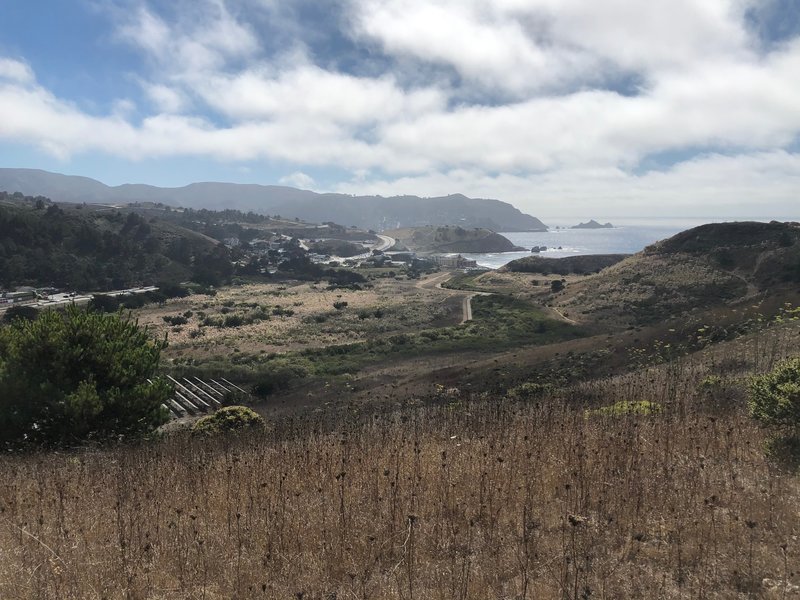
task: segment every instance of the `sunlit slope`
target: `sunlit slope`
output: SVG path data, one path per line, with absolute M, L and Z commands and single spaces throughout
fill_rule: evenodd
M 800 226 L 796 223 L 778 223 L 739 222 L 706 225 L 688 230 L 648 247 L 643 251 L 603 270 L 599 273 L 567 285 L 565 290 L 553 298 L 554 305 L 581 321 L 602 321 L 608 324 L 627 325 L 648 324 L 714 308 L 721 305 L 734 306 L 745 301 L 792 294 L 800 282 Z

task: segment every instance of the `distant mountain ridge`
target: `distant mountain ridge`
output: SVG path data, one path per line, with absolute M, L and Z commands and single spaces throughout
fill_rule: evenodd
M 176 188 L 164 188 L 142 184 L 127 184 L 111 187 L 91 178 L 65 175 L 40 170 L 0 168 L 0 190 L 12 193 L 17 191 L 30 196 L 47 196 L 55 201 L 70 202 L 106 203 L 156 202 L 184 207 L 218 209 L 227 208 L 288 217 L 319 223 L 329 221 L 370 229 L 388 229 L 434 225 L 457 225 L 490 229 L 494 231 L 545 231 L 548 227 L 537 218 L 523 213 L 508 203 L 492 199 L 475 199 L 459 194 L 430 198 L 414 196 L 355 196 L 331 193 L 324 194 L 282 186 L 223 183 L 196 183 Z

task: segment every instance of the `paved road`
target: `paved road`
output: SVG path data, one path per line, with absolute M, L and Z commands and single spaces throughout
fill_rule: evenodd
M 31 302 L 15 304 L 9 304 L 0 306 L 0 315 L 13 306 L 28 306 L 39 309 L 43 309 L 66 306 L 71 304 L 82 305 L 89 303 L 95 294 L 90 294 L 72 295 L 68 293 L 60 293 L 49 296 L 49 299 L 41 299 L 35 302 Z M 157 286 L 146 286 L 148 287 L 131 288 L 123 290 L 118 290 L 106 292 L 98 292 L 97 294 L 112 296 L 121 296 L 129 294 L 138 294 L 158 290 Z
M 389 236 L 384 235 L 380 234 L 376 234 L 381 241 L 373 250 L 383 251 L 387 250 L 396 244 L 396 240 Z
M 427 289 L 432 289 L 434 288 L 441 289 L 448 292 L 456 292 L 456 290 L 449 290 L 441 286 L 453 277 L 453 273 L 449 272 L 445 272 L 443 273 L 439 273 L 422 278 L 416 283 L 416 287 Z
M 472 310 L 471 301 L 474 295 L 471 295 L 464 298 L 463 303 L 463 313 L 462 324 L 472 320 Z

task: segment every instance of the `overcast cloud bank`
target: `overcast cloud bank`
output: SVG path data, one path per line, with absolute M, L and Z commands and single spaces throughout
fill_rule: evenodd
M 313 189 L 362 194 L 466 195 L 500 198 L 538 216 L 573 214 L 699 214 L 799 216 L 800 164 L 800 32 L 774 25 L 798 20 L 791 2 L 749 2 L 745 0 L 605 0 L 442 0 L 342 0 L 322 9 L 310 3 L 261 0 L 201 0 L 174 11 L 154 2 L 111 2 L 100 5 L 110 24 L 107 44 L 135 50 L 141 61 L 125 76 L 137 80 L 142 95 L 119 98 L 105 109 L 92 110 L 47 88 L 25 56 L 0 56 L 0 140 L 28 143 L 66 162 L 78 154 L 101 153 L 138 160 L 146 158 L 201 157 L 249 165 L 264 163 L 286 165 L 283 182 Z

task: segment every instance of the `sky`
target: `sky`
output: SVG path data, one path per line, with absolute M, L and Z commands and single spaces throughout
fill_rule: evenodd
M 456 193 L 504 200 L 537 217 L 684 217 L 800 219 L 800 0 L 312 0 L 0 0 L 0 166 L 42 169 L 92 177 L 110 185 L 135 182 L 174 187 L 198 181 L 280 184 L 323 192 L 434 196 Z

